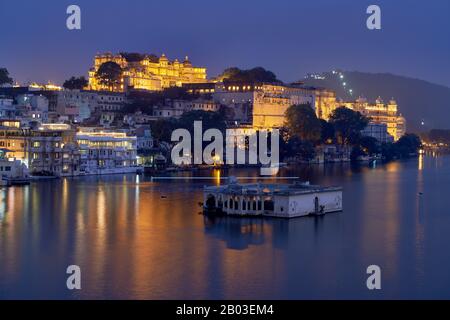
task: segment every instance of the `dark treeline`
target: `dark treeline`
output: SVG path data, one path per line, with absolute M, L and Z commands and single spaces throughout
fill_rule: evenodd
M 450 129 L 433 129 L 428 132 L 421 134 L 421 137 L 426 141 L 432 143 L 439 143 L 450 144 Z
M 361 132 L 367 125 L 370 120 L 360 113 L 344 107 L 336 108 L 328 121 L 318 119 L 314 111 L 309 104 L 290 106 L 286 112 L 286 119 L 284 127 L 280 129 L 280 159 L 293 158 L 308 160 L 314 159 L 316 147 L 325 144 L 332 144 L 351 149 L 351 159 L 355 160 L 360 156 L 380 156 L 386 161 L 397 159 L 406 158 L 416 154 L 421 146 L 421 139 L 416 134 L 407 134 L 394 143 L 381 143 L 373 137 L 362 136 Z M 171 133 L 178 128 L 184 128 L 193 134 L 193 127 L 194 121 L 202 121 L 202 132 L 213 127 L 224 132 L 227 126 L 228 107 L 223 107 L 217 112 L 199 110 L 186 112 L 179 118 L 160 119 L 152 123 L 152 134 L 157 143 L 164 142 L 171 143 Z
M 179 119 L 173 118 L 155 120 L 151 125 L 152 135 L 156 143 L 165 142 L 170 143 L 172 132 L 176 129 L 187 129 L 193 136 L 194 128 L 194 121 L 202 121 L 202 133 L 209 129 L 219 129 L 223 134 L 226 129 L 226 119 L 227 107 L 221 107 L 218 112 L 198 110 L 189 111 L 182 114 Z
M 290 106 L 286 112 L 286 118 L 285 127 L 282 131 L 282 157 L 295 157 L 306 160 L 310 160 L 315 156 L 314 151 L 316 146 L 324 144 L 335 144 L 344 147 L 351 147 L 351 159 L 354 160 L 361 156 L 368 156 L 381 155 L 383 159 L 388 161 L 394 159 L 405 158 L 417 153 L 421 145 L 421 140 L 416 134 L 407 134 L 402 137 L 395 143 L 381 143 L 375 138 L 361 135 L 361 131 L 366 127 L 370 120 L 359 112 L 344 107 L 340 107 L 334 110 L 328 122 L 317 118 L 315 112 L 309 104 L 303 104 Z

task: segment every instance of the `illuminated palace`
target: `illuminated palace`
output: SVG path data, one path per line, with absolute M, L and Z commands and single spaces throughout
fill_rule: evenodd
M 283 126 L 285 121 L 285 112 L 291 105 L 309 103 L 315 111 L 318 117 L 322 117 L 329 114 L 334 109 L 336 101 L 336 97 L 334 92 L 323 88 L 310 87 L 297 84 L 284 85 L 280 84 L 227 82 L 228 83 L 216 83 L 212 96 L 215 101 L 233 108 L 235 115 L 243 115 L 242 119 L 236 119 L 238 122 L 251 124 L 255 128 L 274 128 Z
M 337 104 L 337 106 L 344 106 L 353 110 L 361 112 L 364 115 L 370 118 L 370 123 L 377 124 L 386 124 L 388 134 L 392 136 L 395 142 L 405 133 L 406 127 L 406 123 L 405 118 L 398 113 L 398 109 L 397 102 L 392 98 L 386 105 L 379 96 L 374 103 L 369 103 L 366 98 L 359 97 L 356 101 L 350 102 L 342 102 Z
M 116 91 L 123 91 L 130 88 L 155 91 L 159 91 L 169 87 L 180 86 L 184 83 L 203 83 L 207 81 L 206 68 L 193 66 L 187 56 L 183 62 L 176 60 L 170 61 L 164 54 L 159 57 L 152 55 L 129 54 L 114 54 L 108 53 L 95 55 L 94 65 L 89 72 L 89 88 L 92 90 L 110 90 L 109 87 L 101 84 L 96 77 L 96 72 L 104 62 L 116 62 L 123 70 L 120 86 L 112 90 Z

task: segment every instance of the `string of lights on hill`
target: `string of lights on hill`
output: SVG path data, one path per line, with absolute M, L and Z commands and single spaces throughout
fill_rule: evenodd
M 333 70 L 332 73 L 333 74 L 338 76 L 341 83 L 344 89 L 347 89 L 347 83 L 345 79 L 344 74 L 340 71 Z M 349 87 L 348 92 L 351 95 L 349 96 L 353 96 L 353 89 Z
M 361 71 L 351 71 L 334 68 L 324 72 L 307 74 L 303 79 L 304 85 L 327 88 L 336 92 L 336 98 L 345 101 L 353 101 L 360 96 L 372 103 L 380 96 L 385 102 L 394 99 L 398 104 L 399 112 L 406 118 L 408 131 L 422 131 L 426 129 L 441 128 L 449 128 L 448 118 L 450 117 L 450 108 L 448 108 L 448 101 L 450 101 L 450 88 L 419 79 L 412 78 L 385 72 L 377 73 L 373 73 Z
M 345 76 L 343 71 L 337 70 L 332 70 L 331 72 L 327 72 L 319 74 L 309 74 L 304 78 L 307 79 L 316 80 L 320 81 L 329 80 L 333 80 L 337 82 L 342 88 L 343 89 L 339 91 L 341 92 L 337 92 L 338 96 L 343 99 L 353 98 L 354 94 L 354 90 L 348 80 Z M 326 77 L 331 77 L 331 79 L 330 79 Z

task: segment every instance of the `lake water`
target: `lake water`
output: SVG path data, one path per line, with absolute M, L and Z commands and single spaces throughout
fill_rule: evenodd
M 344 211 L 319 217 L 307 217 L 288 220 L 267 218 L 238 218 L 226 217 L 211 219 L 199 214 L 203 184 L 219 184 L 219 179 L 201 180 L 151 181 L 150 177 L 130 175 L 122 176 L 87 177 L 35 182 L 29 186 L 0 189 L 0 299 L 25 298 L 92 299 L 253 299 L 372 298 L 450 298 L 450 156 L 424 157 L 375 167 L 363 166 L 355 167 L 348 164 L 302 166 L 283 170 L 283 175 L 298 176 L 313 183 L 343 186 Z M 366 288 L 366 267 L 373 264 L 380 266 L 382 275 L 382 290 L 371 291 Z M 66 287 L 66 267 L 73 264 L 81 266 L 82 290 L 69 291 Z M 256 176 L 259 171 L 251 169 L 235 169 L 220 175 Z M 217 170 L 211 177 L 219 177 Z

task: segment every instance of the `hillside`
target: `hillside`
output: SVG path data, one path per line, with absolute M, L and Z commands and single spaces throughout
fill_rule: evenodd
M 354 99 L 361 95 L 372 101 L 380 96 L 386 101 L 394 97 L 398 104 L 400 112 L 407 120 L 407 131 L 414 132 L 427 130 L 435 128 L 444 129 L 450 129 L 450 88 L 425 81 L 386 73 L 380 74 L 340 71 L 344 77 L 341 79 L 338 72 L 334 73 L 330 72 L 320 74 L 320 80 L 309 76 L 304 81 L 309 85 L 318 86 L 330 88 L 336 91 L 337 95 L 345 100 Z M 348 92 L 352 89 L 352 97 Z M 346 84 L 345 88 L 343 85 L 344 81 Z

